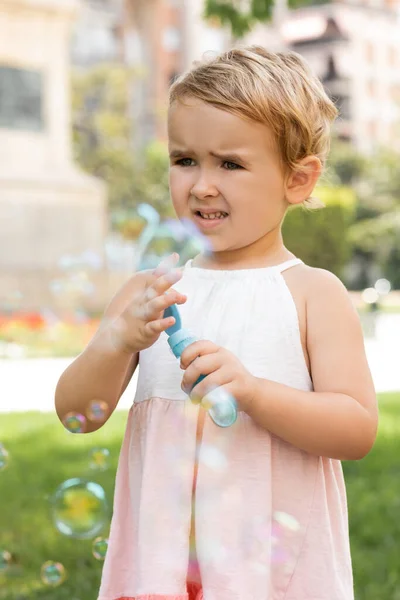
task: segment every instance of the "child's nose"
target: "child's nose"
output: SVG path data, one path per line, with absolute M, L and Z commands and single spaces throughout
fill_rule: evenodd
M 211 175 L 203 173 L 196 181 L 191 190 L 191 194 L 196 197 L 200 199 L 211 197 L 217 197 L 219 194 L 219 192 L 215 181 Z

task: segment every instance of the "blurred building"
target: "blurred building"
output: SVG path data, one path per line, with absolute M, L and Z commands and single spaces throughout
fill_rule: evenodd
M 77 2 L 70 0 L 1 0 L 0 5 L 0 307 L 8 302 L 7 298 L 18 290 L 24 306 L 39 306 L 54 301 L 50 285 L 60 273 L 60 259 L 68 252 L 82 253 L 89 249 L 102 259 L 104 242 L 107 231 L 107 196 L 104 184 L 82 172 L 73 161 L 70 122 L 70 101 L 68 92 L 69 66 L 68 48 L 72 23 L 76 15 Z
M 73 64 L 83 67 L 89 67 L 104 61 L 113 61 L 122 59 L 122 46 L 120 36 L 123 17 L 123 0 L 80 0 L 80 6 L 78 18 L 74 26 L 73 36 L 71 46 L 71 59 Z
M 369 152 L 378 145 L 384 145 L 400 150 L 400 0 L 334 0 L 330 3 L 285 12 L 274 32 L 275 38 L 271 38 L 271 28 L 267 26 L 260 27 L 248 37 L 248 41 L 260 43 L 273 43 L 293 50 L 303 55 L 323 82 L 326 89 L 335 101 L 340 111 L 336 126 L 339 137 L 352 142 L 360 151 Z
M 135 121 L 135 144 L 139 149 L 155 138 L 166 139 L 165 117 L 166 113 L 168 90 L 171 82 L 206 51 L 220 51 L 227 47 L 229 33 L 204 21 L 202 17 L 204 0 L 81 0 L 82 8 L 80 16 L 75 28 L 71 51 L 73 64 L 78 67 L 87 68 L 100 62 L 119 61 L 138 69 L 139 74 L 132 93 L 132 111 Z
M 291 11 L 287 7 L 287 0 L 276 0 L 275 16 L 272 24 L 258 26 L 240 43 L 259 43 L 271 49 L 290 48 L 303 55 L 320 78 L 340 109 L 340 117 L 335 125 L 341 138 L 351 141 L 359 150 L 368 152 L 379 144 L 397 148 L 400 143 L 400 22 L 399 0 L 338 0 Z M 87 67 L 102 61 L 119 60 L 138 68 L 141 74 L 136 83 L 132 96 L 132 113 L 136 121 L 135 142 L 139 149 L 153 138 L 166 139 L 165 122 L 166 104 L 170 82 L 207 51 L 218 52 L 228 48 L 231 43 L 230 31 L 203 21 L 204 0 L 82 0 L 83 9 L 75 30 L 72 54 L 74 64 Z

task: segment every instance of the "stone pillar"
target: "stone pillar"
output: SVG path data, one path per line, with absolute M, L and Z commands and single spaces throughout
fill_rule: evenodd
M 67 254 L 77 254 L 90 250 L 103 258 L 105 237 L 107 232 L 107 200 L 105 187 L 100 181 L 85 174 L 72 161 L 71 132 L 69 62 L 70 31 L 78 6 L 75 0 L 1 0 L 0 5 L 0 308 L 4 297 L 17 288 L 24 300 L 23 305 L 32 308 L 52 301 L 48 290 L 50 281 L 55 277 L 60 259 Z

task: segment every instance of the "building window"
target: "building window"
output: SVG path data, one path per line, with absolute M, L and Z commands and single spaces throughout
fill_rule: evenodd
M 43 79 L 42 72 L 27 70 L 5 66 L 0 66 L 0 127 L 30 131 L 41 131 L 44 129 L 43 109 Z

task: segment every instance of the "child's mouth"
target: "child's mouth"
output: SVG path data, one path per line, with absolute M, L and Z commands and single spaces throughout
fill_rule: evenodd
M 196 211 L 194 214 L 196 223 L 198 223 L 200 227 L 208 229 L 209 228 L 217 227 L 219 225 L 230 215 L 224 212 L 211 213 L 209 214 L 201 213 L 201 211 Z
M 207 214 L 208 213 L 203 213 L 200 211 L 196 211 L 196 215 L 208 220 L 222 219 L 229 215 L 225 212 L 221 211 L 215 213 L 211 213 Z

